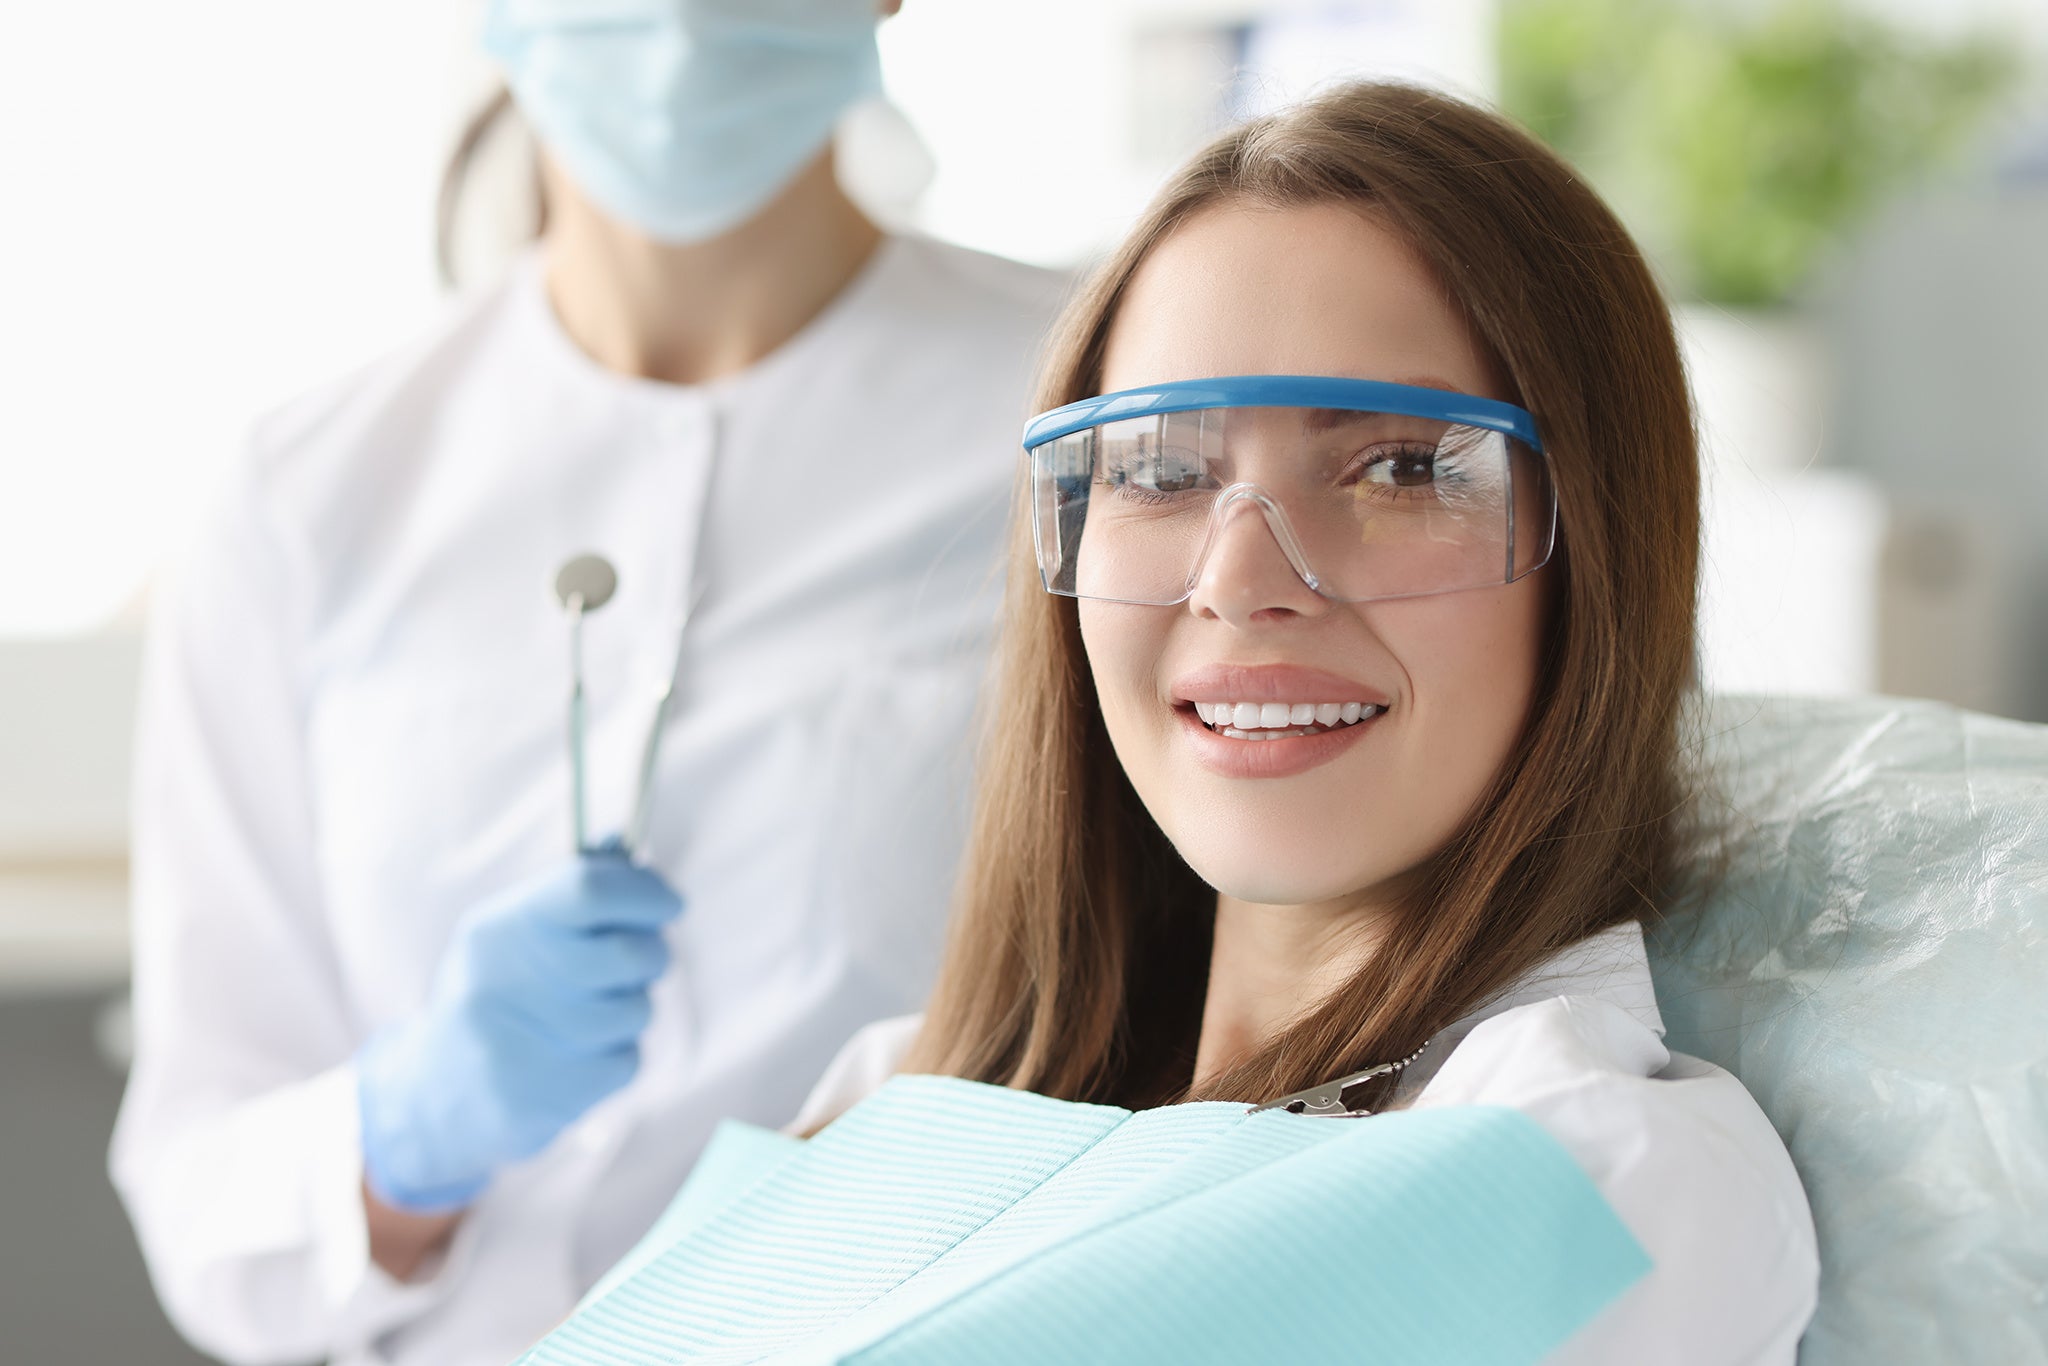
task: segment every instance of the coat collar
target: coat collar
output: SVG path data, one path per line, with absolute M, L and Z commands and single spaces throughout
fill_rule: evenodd
M 1518 1008 L 1557 998 L 1593 999 L 1620 1007 L 1661 1040 L 1666 1031 L 1656 1002 L 1641 924 L 1632 920 L 1587 937 L 1544 959 L 1499 994 L 1436 1035 L 1421 1058 L 1403 1072 L 1398 1095 L 1409 1099 L 1425 1087 L 1457 1046 L 1478 1024 Z
M 1665 1031 L 1655 997 L 1641 924 L 1632 920 L 1604 930 L 1555 953 L 1517 980 L 1499 997 L 1459 1020 L 1457 1027 L 1467 1030 L 1484 1020 L 1513 1008 L 1556 997 L 1590 997 L 1621 1006 L 1661 1038 Z

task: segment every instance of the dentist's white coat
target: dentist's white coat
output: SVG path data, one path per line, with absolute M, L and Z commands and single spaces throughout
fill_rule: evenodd
M 135 812 L 136 1061 L 111 1160 L 164 1304 L 187 1336 L 225 1359 L 498 1365 L 544 1334 L 662 1209 L 720 1117 L 782 1124 L 855 1026 L 917 1005 L 932 973 L 961 827 L 969 720 L 995 610 L 998 560 L 1036 348 L 1065 282 L 1052 274 L 918 239 L 892 238 L 806 331 L 744 374 L 699 388 L 623 379 L 586 359 L 554 323 L 535 256 L 424 342 L 265 421 L 157 622 L 146 672 Z M 465 1219 L 448 1259 L 417 1284 L 397 1285 L 367 1261 L 352 1055 L 370 1032 L 417 1009 L 455 920 L 468 906 L 565 858 L 570 839 L 564 733 L 568 638 L 549 583 L 564 558 L 590 550 L 614 562 L 621 584 L 585 631 L 594 834 L 624 826 L 655 688 L 673 650 L 672 622 L 701 585 L 661 767 L 648 849 L 686 901 L 638 1077 L 533 1160 L 502 1174 Z

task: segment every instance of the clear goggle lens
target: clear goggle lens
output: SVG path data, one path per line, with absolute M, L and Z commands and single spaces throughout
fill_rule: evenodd
M 1187 599 L 1217 538 L 1240 516 L 1260 516 L 1304 583 L 1327 598 L 1360 601 L 1451 592 L 1512 582 L 1548 562 L 1555 536 L 1555 504 L 1543 456 L 1534 446 L 1507 432 L 1424 414 L 1291 406 L 1189 409 L 1110 420 L 1061 433 L 1029 449 L 1036 549 L 1045 587 L 1054 594 L 1164 606 Z M 1412 407 L 1442 408 L 1450 396 L 1422 389 Z

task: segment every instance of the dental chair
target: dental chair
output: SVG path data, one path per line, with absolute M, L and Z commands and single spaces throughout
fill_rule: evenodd
M 2001 720 L 1933 703 L 1892 699 L 1766 699 L 1730 696 L 1703 703 L 1693 715 L 1704 751 L 1710 818 L 1725 817 L 1729 838 L 1701 848 L 1680 907 L 1651 933 L 1651 962 L 1671 1047 L 1721 1064 L 1740 1077 L 1777 1126 L 1805 1182 L 1818 1230 L 1822 1272 L 1819 1310 L 1801 1346 L 1802 1366 L 2014 1366 L 2048 1362 L 2048 727 Z

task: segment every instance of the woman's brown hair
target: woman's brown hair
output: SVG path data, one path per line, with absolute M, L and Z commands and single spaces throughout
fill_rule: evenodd
M 1668 311 L 1641 255 L 1613 214 L 1558 157 L 1501 117 L 1438 93 L 1379 83 L 1350 85 L 1225 134 L 1168 182 L 1125 242 L 1068 308 L 1045 357 L 1039 409 L 1097 394 L 1108 328 L 1137 266 L 1182 222 L 1212 206 L 1353 204 L 1413 245 L 1430 265 L 1542 434 L 1557 494 L 1560 535 L 1537 689 L 1522 736 L 1470 816 L 1414 877 L 1375 954 L 1350 980 L 1254 1054 L 1201 1086 L 1201 1098 L 1259 1101 L 1405 1055 L 1566 945 L 1625 920 L 1654 916 L 1673 870 L 1684 787 L 1678 758 L 1681 699 L 1691 671 L 1698 527 L 1698 467 L 1690 407 Z M 1190 1096 L 1216 902 L 1142 806 L 1110 748 L 1070 600 L 1042 591 L 1024 518 L 1013 529 L 1005 623 L 962 888 L 943 969 L 906 1070 L 956 1075 L 1072 1099 L 1142 1106 Z

